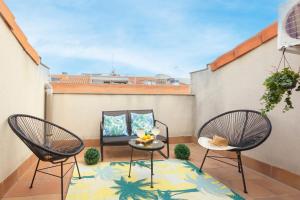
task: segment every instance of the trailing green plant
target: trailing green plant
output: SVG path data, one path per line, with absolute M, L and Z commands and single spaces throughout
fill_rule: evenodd
M 284 99 L 285 105 L 283 109 L 283 113 L 289 110 L 294 108 L 291 100 L 291 96 L 293 91 L 300 91 L 300 77 L 299 72 L 296 72 L 292 70 L 292 69 L 288 67 L 284 67 L 281 71 L 278 71 L 273 73 L 265 80 L 264 85 L 266 88 L 266 90 L 264 94 L 261 99 L 263 104 L 264 104 L 264 108 L 262 109 L 262 113 L 265 114 L 270 111 L 274 109 L 276 105 L 282 101 L 282 99 Z
M 100 158 L 100 154 L 98 150 L 94 148 L 89 148 L 85 153 L 84 158 L 87 165 L 92 165 L 97 164 Z
M 175 147 L 174 151 L 175 155 L 176 158 L 179 159 L 184 160 L 188 160 L 190 155 L 190 150 L 188 146 L 184 144 L 177 144 Z

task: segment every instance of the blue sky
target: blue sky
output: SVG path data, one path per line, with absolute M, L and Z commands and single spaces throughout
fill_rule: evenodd
M 44 63 L 51 68 L 51 73 L 57 73 L 66 72 L 74 74 L 87 73 L 108 73 L 114 68 L 118 73 L 128 75 L 151 75 L 162 73 L 177 77 L 189 77 L 189 72 L 205 68 L 207 63 L 212 61 L 217 57 L 258 32 L 270 24 L 277 20 L 277 9 L 282 0 L 254 0 L 250 1 L 240 0 L 25 0 L 4 0 L 15 15 L 17 21 L 33 46 L 37 49 Z

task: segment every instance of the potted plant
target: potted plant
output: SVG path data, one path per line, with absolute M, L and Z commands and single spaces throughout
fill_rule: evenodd
M 264 104 L 264 108 L 262 109 L 262 113 L 265 114 L 270 111 L 274 109 L 276 105 L 282 101 L 282 99 L 284 99 L 285 105 L 283 109 L 283 112 L 293 109 L 293 105 L 291 100 L 291 96 L 293 91 L 300 91 L 300 77 L 299 72 L 297 72 L 293 71 L 290 67 L 284 67 L 281 71 L 277 71 L 273 73 L 265 80 L 264 85 L 266 88 L 266 90 L 264 94 L 261 99 L 263 104 Z
M 179 159 L 184 160 L 188 160 L 190 156 L 190 150 L 188 146 L 184 144 L 177 144 L 175 147 L 174 151 L 175 155 L 176 158 Z
M 98 150 L 94 148 L 90 148 L 85 152 L 84 157 L 84 159 L 87 165 L 92 165 L 97 164 L 100 158 L 100 154 Z

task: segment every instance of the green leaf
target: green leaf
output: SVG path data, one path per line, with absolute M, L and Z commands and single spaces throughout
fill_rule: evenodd
M 100 154 L 98 150 L 94 148 L 89 148 L 85 153 L 84 155 L 84 159 L 86 163 L 86 164 L 91 165 L 97 164 L 100 158 Z
M 174 152 L 177 159 L 186 160 L 188 160 L 190 155 L 190 150 L 188 146 L 184 144 L 177 144 L 175 147 Z
M 284 98 L 285 105 L 283 111 L 284 112 L 289 111 L 287 110 L 293 109 L 293 105 L 291 99 L 292 92 L 295 88 L 295 91 L 300 91 L 300 81 L 299 76 L 300 78 L 299 72 L 296 72 L 289 68 L 284 68 L 284 69 L 278 72 L 274 72 L 264 81 L 263 85 L 265 86 L 266 90 L 262 97 L 261 98 L 262 103 L 265 107 L 261 110 L 263 115 L 264 115 L 274 109 L 277 104 L 279 104 Z M 298 83 L 298 88 L 297 86 Z

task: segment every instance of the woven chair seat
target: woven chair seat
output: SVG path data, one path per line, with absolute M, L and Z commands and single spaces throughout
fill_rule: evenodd
M 76 155 L 83 150 L 84 146 L 83 141 L 78 137 L 69 131 L 59 126 L 41 119 L 32 116 L 26 115 L 13 115 L 8 120 L 9 124 L 12 129 L 16 134 L 32 151 L 40 160 L 49 161 L 53 161 L 67 158 Z
M 224 113 L 213 118 L 204 124 L 199 131 L 198 138 L 202 137 L 206 137 L 212 139 L 216 135 L 227 139 L 230 146 L 237 147 L 231 150 L 235 151 L 242 151 L 252 149 L 258 146 L 266 140 L 269 136 L 272 128 L 271 123 L 267 117 L 256 111 L 250 110 L 235 110 Z

